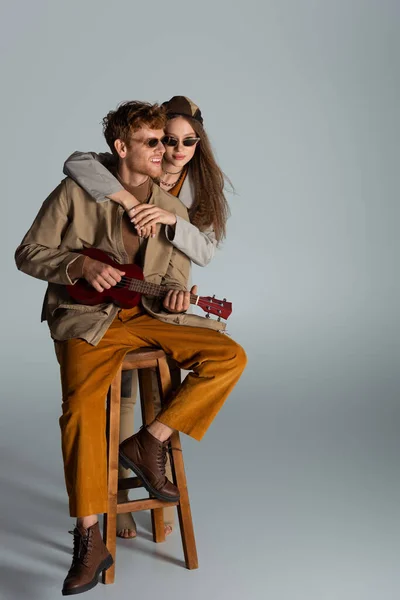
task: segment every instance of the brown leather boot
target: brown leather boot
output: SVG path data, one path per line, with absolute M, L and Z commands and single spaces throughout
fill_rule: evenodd
M 120 445 L 119 456 L 119 460 L 123 467 L 131 469 L 142 481 L 145 488 L 154 496 L 162 500 L 171 501 L 175 501 L 179 500 L 180 496 L 178 488 L 169 481 L 165 475 L 166 454 L 169 441 L 162 443 L 149 433 L 147 429 L 143 426 L 138 433 L 128 438 Z
M 85 592 L 96 586 L 98 582 L 98 577 L 102 570 L 110 568 L 113 564 L 113 560 L 104 543 L 101 536 L 98 522 L 86 529 L 77 525 L 71 533 L 74 535 L 73 559 L 71 567 L 65 580 L 62 591 L 62 595 L 72 595 Z

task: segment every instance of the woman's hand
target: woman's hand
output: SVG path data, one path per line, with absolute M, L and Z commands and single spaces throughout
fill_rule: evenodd
M 122 188 L 120 191 L 109 195 L 109 198 L 123 207 L 134 225 L 139 236 L 144 238 L 155 237 L 156 233 L 156 223 L 163 223 L 173 225 L 176 223 L 176 217 L 172 213 L 151 205 L 140 203 L 133 194 Z M 163 214 L 149 214 L 148 209 L 158 209 L 158 212 Z M 140 219 L 136 220 L 139 215 Z M 144 212 L 145 208 L 148 210 Z M 146 217 L 146 223 L 144 221 Z
M 136 230 L 139 237 L 147 238 L 151 236 L 151 237 L 155 237 L 156 233 L 156 223 L 149 225 L 139 227 L 133 223 L 133 219 L 135 214 L 135 210 L 143 206 L 143 204 L 139 203 L 126 210 L 126 214 L 127 213 L 130 220 L 133 224 Z
M 130 212 L 132 209 L 142 205 L 136 198 L 135 196 L 123 188 L 121 191 L 115 193 L 108 196 L 111 200 L 122 206 L 127 213 L 130 218 Z M 151 235 L 154 237 L 156 230 L 155 224 L 154 227 L 149 226 L 136 231 L 139 236 L 145 238 L 149 237 Z
M 146 227 L 152 227 L 152 235 L 154 238 L 155 232 L 155 227 L 157 223 L 173 226 L 175 225 L 177 220 L 176 215 L 157 206 L 146 204 L 142 204 L 131 208 L 128 213 L 131 221 L 138 231 Z
M 156 231 L 156 224 L 152 225 L 148 225 L 143 227 L 135 227 L 138 235 L 139 235 L 139 237 L 147 238 L 151 236 L 151 237 L 155 237 Z M 133 211 L 138 207 L 142 206 L 142 204 L 138 203 L 133 206 L 129 208 L 125 208 L 125 212 L 126 212 L 130 220 L 131 222 L 132 220 L 131 216 L 132 217 L 134 213 Z

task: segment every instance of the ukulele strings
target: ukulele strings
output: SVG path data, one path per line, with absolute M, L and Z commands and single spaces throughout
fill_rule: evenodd
M 122 276 L 121 281 L 117 283 L 115 287 L 129 289 L 127 290 L 146 294 L 153 295 L 161 297 L 165 296 L 169 290 L 166 290 L 157 284 L 153 284 L 139 279 Z M 198 296 L 190 293 L 190 302 L 196 305 Z M 136 282 L 137 287 L 142 289 L 133 290 L 129 288 L 130 282 Z

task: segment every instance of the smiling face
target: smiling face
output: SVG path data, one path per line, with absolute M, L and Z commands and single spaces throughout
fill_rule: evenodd
M 190 161 L 194 155 L 196 150 L 196 145 L 190 146 L 184 146 L 182 142 L 187 138 L 194 138 L 198 136 L 190 124 L 184 117 L 179 116 L 168 121 L 165 130 L 165 135 L 178 140 L 176 147 L 166 146 L 165 148 L 164 161 L 166 170 L 172 166 L 178 169 L 182 169 Z
M 125 144 L 120 140 L 116 140 L 116 148 L 125 168 L 131 173 L 137 175 L 148 176 L 152 178 L 157 178 L 161 176 L 162 172 L 161 163 L 162 165 L 162 159 L 165 149 L 161 141 L 164 136 L 164 129 L 151 129 L 147 127 L 143 127 L 131 134 L 128 142 Z

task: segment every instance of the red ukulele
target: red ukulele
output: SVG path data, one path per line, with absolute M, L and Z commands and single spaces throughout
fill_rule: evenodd
M 164 298 L 168 291 L 166 287 L 144 281 L 141 268 L 133 264 L 126 264 L 122 265 L 115 262 L 103 251 L 95 248 L 88 248 L 80 251 L 80 253 L 93 259 L 100 261 L 126 273 L 118 284 L 100 293 L 84 279 L 77 280 L 76 284 L 67 286 L 68 293 L 77 303 L 88 305 L 94 305 L 106 302 L 112 302 L 123 308 L 129 308 L 139 305 L 141 295 Z M 225 299 L 221 301 L 214 297 L 202 297 L 190 293 L 190 303 L 199 306 L 207 313 L 206 317 L 209 318 L 210 313 L 218 316 L 218 320 L 222 319 L 228 319 L 232 311 L 232 304 Z

